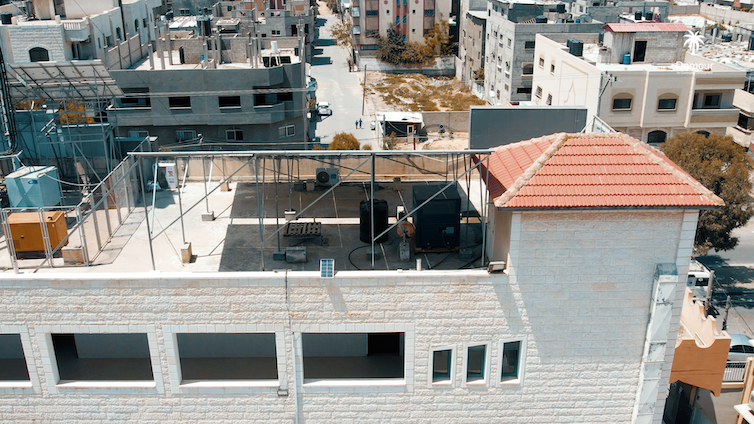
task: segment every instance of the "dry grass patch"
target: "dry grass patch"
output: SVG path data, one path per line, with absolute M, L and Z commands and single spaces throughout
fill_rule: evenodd
M 369 72 L 367 80 L 367 89 L 375 97 L 374 104 L 383 104 L 392 110 L 407 111 L 466 111 L 473 105 L 483 105 L 487 103 L 472 94 L 461 82 L 453 78 L 445 77 L 429 77 L 419 74 L 386 74 L 378 72 Z

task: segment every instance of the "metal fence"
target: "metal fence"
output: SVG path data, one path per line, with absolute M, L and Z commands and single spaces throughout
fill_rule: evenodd
M 35 272 L 43 267 L 48 267 L 77 265 L 88 266 L 107 250 L 115 234 L 126 222 L 140 201 L 140 185 L 138 161 L 129 155 L 120 163 L 99 183 L 90 190 L 84 189 L 82 199 L 77 205 L 36 208 L 4 208 L 0 212 L 6 243 L 14 271 L 19 272 L 19 256 L 29 256 L 17 251 L 8 218 L 14 213 L 25 212 L 35 212 L 39 214 L 40 231 L 44 248 L 44 258 L 40 252 L 35 252 L 41 261 L 31 262 Z M 65 237 L 53 246 L 56 237 L 51 239 L 45 213 L 57 211 L 64 212 L 68 229 Z M 64 246 L 68 252 L 62 253 Z M 142 149 L 143 142 L 138 149 Z
M 743 361 L 737 362 L 739 361 L 734 362 L 730 361 L 731 362 L 727 362 L 723 377 L 723 383 L 742 383 L 744 380 L 745 371 L 747 362 Z

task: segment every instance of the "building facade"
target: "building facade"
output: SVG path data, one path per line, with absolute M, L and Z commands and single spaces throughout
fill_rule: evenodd
M 578 37 L 596 42 L 603 25 L 597 22 L 568 22 L 556 16 L 565 16 L 565 12 L 558 15 L 556 3 L 521 3 L 495 0 L 488 2 L 486 29 L 484 73 L 484 99 L 494 105 L 506 105 L 510 102 L 529 101 L 531 96 L 536 34 L 546 34 L 553 38 L 564 41 L 569 38 Z M 547 22 L 536 22 L 537 16 L 546 18 Z M 558 23 L 558 18 L 564 22 Z
M 534 91 L 531 98 L 535 104 L 550 105 L 585 105 L 589 111 L 589 116 L 598 116 L 615 129 L 647 142 L 658 143 L 677 133 L 687 131 L 725 133 L 727 127 L 734 126 L 738 119 L 738 110 L 733 105 L 734 90 L 743 86 L 746 73 L 698 56 L 684 55 L 682 44 L 682 30 L 671 33 L 660 31 L 643 40 L 641 32 L 606 32 L 603 46 L 583 44 L 583 53 L 573 54 L 573 48 L 538 35 L 536 53 L 537 65 L 534 69 Z M 675 25 L 671 24 L 626 24 L 631 25 Z M 659 45 L 654 51 L 655 40 Z

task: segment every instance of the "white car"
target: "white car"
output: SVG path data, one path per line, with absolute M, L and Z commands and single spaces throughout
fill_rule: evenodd
M 376 128 L 376 121 L 374 120 L 373 119 L 370 123 L 370 128 L 371 130 L 375 130 Z
M 754 344 L 750 338 L 743 334 L 730 334 L 731 340 L 729 353 L 726 361 L 742 362 L 747 360 L 747 358 L 754 355 Z
M 319 102 L 317 106 L 317 110 L 319 115 L 326 116 L 331 116 L 333 113 L 331 108 L 330 110 L 330 104 L 327 102 Z

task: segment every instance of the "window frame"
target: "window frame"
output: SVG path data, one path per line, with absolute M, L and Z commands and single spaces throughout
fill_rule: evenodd
M 457 363 L 456 356 L 457 350 L 456 346 L 440 346 L 442 347 L 431 348 L 429 352 L 429 360 L 430 364 L 428 368 L 428 387 L 435 388 L 451 388 L 455 387 L 456 361 Z M 446 380 L 434 381 L 434 353 L 441 351 L 450 351 L 450 361 L 449 378 Z
M 719 109 L 721 108 L 722 100 L 722 93 L 717 92 L 715 93 L 703 93 L 703 95 L 701 101 L 701 109 Z M 718 100 L 716 105 L 711 106 L 707 106 L 706 103 L 707 97 L 717 96 Z
M 240 109 L 241 107 L 241 96 L 218 96 L 218 107 L 221 109 Z M 223 105 L 223 101 L 227 102 L 232 99 L 233 100 L 237 99 L 237 105 L 235 101 L 233 101 L 231 105 Z
M 659 98 L 658 97 L 657 110 L 659 112 L 675 112 L 677 109 L 678 101 L 678 97 L 672 96 L 664 96 Z M 666 101 L 670 101 L 671 99 L 674 103 L 673 104 L 673 108 L 661 108 L 660 106 L 661 102 Z
M 39 375 L 34 358 L 28 327 L 21 325 L 0 325 L 0 334 L 9 335 L 19 335 L 27 370 L 29 376 L 29 380 L 12 380 L 0 381 L 0 394 L 41 394 L 41 388 Z
M 159 348 L 155 326 L 147 325 L 79 325 L 73 326 L 69 325 L 55 326 L 40 326 L 35 328 L 39 342 L 39 350 L 45 372 L 49 392 L 54 394 L 63 393 L 111 394 L 118 393 L 122 394 L 147 393 L 164 393 L 164 387 Z M 83 380 L 61 384 L 52 339 L 52 334 L 129 334 L 132 333 L 145 333 L 147 337 L 153 380 L 137 380 L 129 381 L 107 380 L 95 381 Z
M 521 336 L 523 337 L 509 338 L 499 340 L 498 349 L 498 369 L 496 375 L 497 384 L 500 386 L 522 386 L 524 382 L 527 345 L 527 336 Z M 517 373 L 516 377 L 503 380 L 502 371 L 504 353 L 505 343 L 520 342 L 519 349 L 517 369 Z
M 544 56 L 540 56 L 539 59 L 539 67 L 543 69 L 544 69 L 545 62 L 545 58 Z
M 217 325 L 208 324 L 204 325 L 163 325 L 163 331 L 166 348 L 165 353 L 168 359 L 168 368 L 172 394 L 223 393 L 233 393 L 240 394 L 257 393 L 262 394 L 276 393 L 285 378 L 286 368 L 285 337 L 283 332 L 275 331 L 275 325 L 269 324 L 257 324 Z M 177 334 L 194 334 L 196 333 L 204 334 L 225 333 L 274 333 L 276 353 L 278 380 L 201 380 L 197 382 L 182 384 L 182 380 Z
M 243 136 L 243 130 L 239 128 L 234 128 L 232 129 L 226 129 L 226 141 L 244 141 Z M 241 134 L 241 138 L 239 140 L 238 136 L 239 132 Z M 228 137 L 232 134 L 233 134 L 233 138 Z
M 198 134 L 196 130 L 197 129 L 188 128 L 185 128 L 181 129 L 176 129 L 175 132 L 175 138 L 176 142 L 184 142 L 196 140 L 198 138 Z M 193 133 L 193 137 L 191 138 L 183 138 L 179 139 L 178 134 L 179 132 L 183 133 L 187 133 L 189 132 Z
M 295 356 L 294 360 L 296 364 L 303 364 L 303 333 L 362 333 L 397 332 L 404 333 L 404 379 L 373 379 L 351 380 L 333 380 L 327 379 L 314 382 L 302 382 L 301 393 L 331 393 L 339 390 L 351 393 L 412 393 L 414 389 L 414 370 L 416 357 L 414 349 L 415 339 L 415 329 L 413 324 L 361 323 L 363 324 L 332 324 L 328 325 L 316 324 L 295 324 L 290 327 L 293 332 L 293 341 L 295 348 Z M 303 369 L 300 369 L 301 374 L 303 377 Z
M 485 342 L 468 343 L 463 345 L 462 377 L 462 387 L 473 386 L 479 386 L 481 387 L 488 386 L 490 381 L 490 368 L 491 370 L 490 357 L 491 343 L 489 341 Z M 468 356 L 470 348 L 478 347 L 481 346 L 485 346 L 484 358 L 483 356 L 484 362 L 482 372 L 483 375 L 481 379 L 472 381 L 468 381 Z
M 169 109 L 174 110 L 172 109 L 183 110 L 187 110 L 191 109 L 191 97 L 189 96 L 171 96 L 173 97 L 168 97 L 168 105 Z M 173 101 L 174 98 L 176 103 L 177 102 L 181 99 L 188 99 L 188 106 L 183 106 L 177 105 L 173 106 L 172 104 L 174 100 Z
M 296 134 L 295 129 L 295 125 L 291 124 L 292 125 L 286 125 L 279 127 L 278 128 L 278 137 L 279 139 L 284 138 L 294 137 Z M 284 135 L 280 135 L 283 130 L 285 133 Z
M 535 41 L 525 41 L 524 44 L 524 49 L 528 50 L 535 49 Z
M 631 112 L 633 105 L 633 97 L 623 93 L 621 93 L 612 97 L 611 107 L 611 111 L 616 112 Z M 628 107 L 624 108 L 616 108 L 616 100 L 628 100 L 629 102 Z M 618 97 L 622 95 L 626 97 Z

